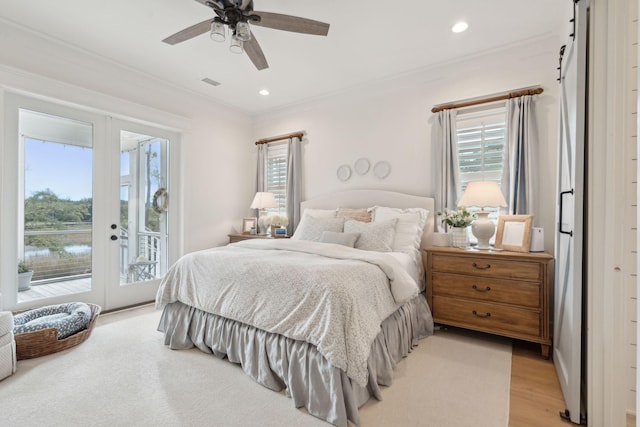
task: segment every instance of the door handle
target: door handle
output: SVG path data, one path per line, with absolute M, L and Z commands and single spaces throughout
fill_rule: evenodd
M 111 235 L 110 238 L 112 241 L 118 240 L 118 237 L 115 235 Z
M 562 217 L 564 196 L 568 194 L 574 195 L 574 189 L 572 188 L 571 190 L 560 192 L 559 207 L 559 208 L 558 231 L 563 234 L 566 234 L 572 237 L 573 235 L 573 231 L 571 230 L 567 231 L 562 229 Z

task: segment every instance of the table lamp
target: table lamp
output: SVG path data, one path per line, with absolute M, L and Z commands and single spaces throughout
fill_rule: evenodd
M 266 208 L 273 208 L 277 207 L 277 206 L 273 192 L 257 192 L 250 207 L 252 209 L 259 209 L 258 218 L 258 222 L 259 234 L 264 234 L 264 230 L 260 230 L 260 220 L 262 216 L 266 213 Z
M 469 182 L 460 200 L 459 199 L 458 205 L 466 207 L 478 207 L 482 209 L 476 213 L 478 218 L 472 223 L 472 233 L 478 240 L 477 249 L 490 249 L 489 241 L 495 231 L 495 224 L 488 218 L 489 212 L 484 210 L 484 208 L 491 207 L 507 207 L 506 201 L 496 181 L 476 181 L 474 182 Z

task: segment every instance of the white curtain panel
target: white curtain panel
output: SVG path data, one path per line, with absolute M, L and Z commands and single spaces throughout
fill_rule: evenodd
M 265 182 L 265 160 L 267 148 L 267 144 L 259 144 L 258 146 L 257 167 L 257 171 L 256 192 L 264 192 Z
M 287 185 L 286 196 L 287 216 L 289 220 L 289 224 L 287 230 L 288 235 L 292 235 L 300 221 L 300 204 L 302 200 L 302 177 L 301 140 L 296 137 L 289 139 L 288 144 L 287 175 Z
M 528 214 L 535 215 L 537 188 L 537 178 L 536 174 L 538 170 L 537 158 L 538 140 L 534 96 L 526 95 L 521 97 L 509 99 L 507 103 L 507 123 L 503 170 L 502 189 L 508 204 L 508 214 Z

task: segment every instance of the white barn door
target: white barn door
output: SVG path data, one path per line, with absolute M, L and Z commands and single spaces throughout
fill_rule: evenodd
M 581 0 L 575 4 L 574 31 L 567 44 L 562 55 L 560 80 L 561 90 L 561 108 L 558 162 L 555 249 L 556 260 L 554 326 L 554 346 L 553 357 L 567 407 L 561 415 L 575 423 L 581 423 L 581 393 L 583 294 L 583 244 L 584 238 L 583 215 L 586 94 L 588 0 Z

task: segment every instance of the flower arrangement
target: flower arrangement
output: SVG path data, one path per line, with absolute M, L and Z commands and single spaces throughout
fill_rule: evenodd
M 276 215 L 270 215 L 262 218 L 262 221 L 265 227 L 271 226 L 273 227 L 277 227 L 286 226 L 290 223 L 287 217 Z
M 441 221 L 446 224 L 453 227 L 466 227 L 470 225 L 477 217 L 476 213 L 470 211 L 463 207 L 459 206 L 458 205 L 457 210 L 450 210 L 446 209 L 443 211 L 438 212 L 438 214 L 441 218 Z

